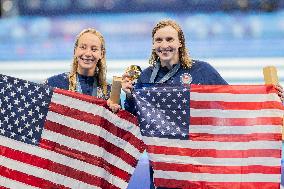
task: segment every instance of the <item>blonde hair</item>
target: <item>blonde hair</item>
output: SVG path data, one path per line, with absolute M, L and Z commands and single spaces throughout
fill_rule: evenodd
M 86 33 L 90 33 L 96 35 L 99 39 L 101 42 L 101 47 L 102 57 L 98 62 L 96 66 L 96 70 L 94 74 L 94 77 L 96 77 L 98 81 L 98 86 L 102 88 L 104 95 L 108 94 L 107 93 L 106 71 L 106 57 L 105 42 L 103 37 L 101 33 L 96 30 L 92 28 L 88 28 L 83 30 L 77 35 L 74 46 L 74 56 L 72 64 L 72 68 L 70 73 L 69 76 L 69 90 L 74 91 L 76 91 L 77 82 L 77 76 L 78 62 L 76 56 L 75 58 L 75 53 L 76 49 L 78 46 L 79 40 L 82 35 Z
M 178 37 L 181 44 L 181 46 L 178 51 L 179 51 L 179 61 L 181 62 L 181 66 L 184 68 L 190 68 L 192 65 L 192 60 L 189 55 L 187 48 L 186 49 L 185 38 L 183 32 L 181 28 L 175 21 L 171 20 L 163 20 L 159 22 L 158 22 L 156 26 L 153 28 L 152 33 L 152 43 L 154 43 L 154 36 L 158 30 L 167 26 L 170 26 L 175 29 L 178 33 Z M 158 60 L 158 56 L 155 52 L 155 49 L 153 49 L 149 60 L 150 65 L 155 65 Z

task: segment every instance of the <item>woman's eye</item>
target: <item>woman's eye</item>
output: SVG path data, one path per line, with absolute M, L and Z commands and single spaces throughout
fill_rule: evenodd
M 96 48 L 91 50 L 93 51 L 94 52 L 95 52 L 99 49 Z

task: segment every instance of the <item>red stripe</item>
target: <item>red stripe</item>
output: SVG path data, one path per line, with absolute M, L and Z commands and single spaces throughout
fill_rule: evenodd
M 208 93 L 220 93 L 239 94 L 262 94 L 277 93 L 277 92 L 276 88 L 272 85 L 196 85 L 192 84 L 190 90 L 191 92 Z
M 138 160 L 134 157 L 129 154 L 123 149 L 122 149 L 107 141 L 103 138 L 99 136 L 98 136 L 88 133 L 78 130 L 70 128 L 66 126 L 53 122 L 46 120 L 44 128 L 46 129 L 69 137 L 77 140 L 82 141 L 101 147 L 107 151 L 108 152 L 118 157 L 124 157 L 121 159 L 134 167 L 136 166 Z
M 105 100 L 91 96 L 87 95 L 85 95 L 75 92 L 59 89 L 55 88 L 54 91 L 56 93 L 61 94 L 65 96 L 68 96 L 74 98 L 79 99 L 83 101 L 101 106 L 111 111 L 107 105 L 107 103 Z M 130 113 L 124 110 L 120 110 L 120 111 L 116 113 L 117 116 L 138 126 L 138 121 L 136 117 Z
M 120 138 L 121 138 L 131 144 L 141 152 L 143 152 L 145 148 L 144 143 L 134 135 L 132 133 L 117 127 L 106 119 L 97 115 L 93 115 L 93 114 L 77 110 L 72 108 L 57 104 L 51 103 L 50 102 L 49 110 L 53 112 L 79 120 L 87 123 L 92 124 L 97 127 L 101 127 L 110 133 Z
M 190 117 L 190 125 L 207 125 L 226 126 L 244 126 L 263 125 L 282 125 L 282 118 L 278 117 L 267 117 L 247 118 L 225 118 L 207 117 Z
M 221 174 L 248 174 L 252 173 L 271 174 L 281 174 L 281 167 L 279 166 L 263 166 L 259 165 L 245 166 L 216 166 L 202 165 L 182 164 L 171 163 L 157 162 L 151 162 L 152 167 L 153 166 L 154 170 L 172 171 L 181 172 L 200 173 Z
M 189 136 L 190 141 L 210 141 L 229 142 L 241 142 L 260 141 L 281 141 L 282 139 L 282 134 L 265 133 L 261 133 L 243 134 L 215 134 L 197 133 L 190 133 Z
M 14 170 L 8 168 L 3 166 L 0 166 L 0 175 L 7 178 L 32 186 L 42 188 L 56 188 L 60 189 L 67 188 L 62 185 L 56 184 L 46 180 L 30 175 Z M 2 147 L 1 148 L 2 150 Z
M 190 100 L 190 107 L 196 109 L 210 109 L 229 110 L 253 110 L 272 109 L 283 109 L 283 107 L 282 103 L 274 101 L 258 102 L 234 102 L 214 101 L 200 101 Z
M 10 189 L 3 186 L 0 186 L 0 189 Z M 0 182 L 0 184 L 1 184 L 1 183 Z
M 2 155 L 2 156 L 31 165 L 37 167 L 44 169 L 75 179 L 91 185 L 98 186 L 103 186 L 109 188 L 117 188 L 103 179 L 85 172 L 81 171 L 75 169 L 43 158 L 20 151 L 11 149 L 7 147 L 3 146 L 1 146 L 1 151 L 5 152 Z M 58 186 L 50 182 L 53 186 L 53 188 L 55 188 L 54 186 Z
M 91 155 L 87 153 L 79 151 L 74 149 L 70 149 L 70 148 L 51 141 L 42 139 L 40 142 L 40 147 L 49 150 L 51 150 L 60 154 L 70 157 L 74 159 L 77 159 L 84 162 L 103 168 L 107 171 L 113 175 L 118 177 L 128 182 L 130 179 L 131 175 L 130 175 L 126 172 L 109 163 L 104 159 L 96 156 Z
M 264 182 L 213 182 L 193 181 L 182 181 L 171 179 L 172 180 L 167 179 L 155 178 L 154 181 L 155 185 L 159 187 L 177 188 L 188 189 L 276 189 L 280 188 L 280 183 Z
M 226 150 L 206 149 L 197 149 L 183 148 L 171 147 L 157 146 L 149 145 L 146 152 L 151 153 L 158 154 L 175 155 L 193 157 L 204 157 L 225 158 L 238 158 L 259 157 L 266 157 L 281 158 L 281 150 L 269 149 L 263 149 L 255 150 L 257 149 L 243 150 Z

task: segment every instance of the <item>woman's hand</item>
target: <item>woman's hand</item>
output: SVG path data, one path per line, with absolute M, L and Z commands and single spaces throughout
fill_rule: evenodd
M 284 102 L 284 92 L 283 87 L 279 84 L 275 86 L 277 87 L 276 88 L 278 92 L 278 96 L 279 96 L 283 104 Z
M 121 108 L 121 106 L 120 105 L 113 102 L 109 99 L 107 100 L 107 104 L 112 111 L 114 113 L 118 112 Z
M 124 73 L 126 74 L 123 74 L 122 79 L 122 84 L 121 82 L 122 86 L 122 90 L 126 93 L 127 96 L 131 95 L 131 92 L 133 88 L 133 83 L 129 74 L 128 73 Z

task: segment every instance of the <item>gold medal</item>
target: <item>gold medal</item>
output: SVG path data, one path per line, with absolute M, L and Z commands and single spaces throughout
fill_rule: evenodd
M 142 70 L 141 69 L 139 66 L 135 65 L 133 65 L 129 66 L 126 70 L 125 73 L 128 73 L 130 77 L 131 80 L 134 81 L 138 79 L 140 75 Z

